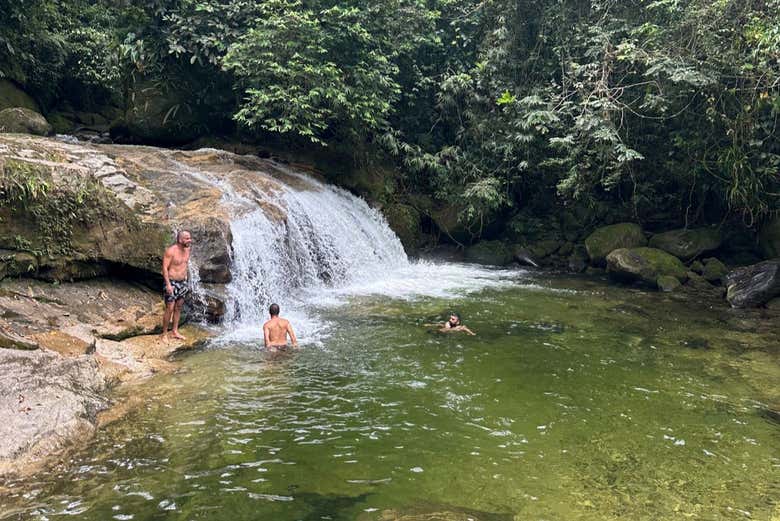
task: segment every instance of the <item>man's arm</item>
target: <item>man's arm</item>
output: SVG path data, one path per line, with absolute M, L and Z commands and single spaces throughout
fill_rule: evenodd
M 163 257 L 162 268 L 162 274 L 166 290 L 167 293 L 171 294 L 173 293 L 173 289 L 170 283 L 169 274 L 169 268 L 172 261 L 173 256 L 169 249 L 166 249 Z
M 264 341 L 264 345 L 267 349 L 270 343 L 270 334 L 269 329 L 267 325 L 263 325 Z
M 287 327 L 287 332 L 289 335 L 291 339 L 292 345 L 297 348 L 297 339 L 294 332 L 290 322 L 288 320 Z
M 465 325 L 463 326 L 459 326 L 460 330 L 464 331 L 473 336 L 476 336 L 476 333 L 475 333 L 467 327 Z

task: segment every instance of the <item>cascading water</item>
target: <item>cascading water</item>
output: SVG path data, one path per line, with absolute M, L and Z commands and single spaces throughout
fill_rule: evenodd
M 176 196 L 181 208 L 174 212 L 174 217 L 185 222 L 195 216 L 206 216 L 219 224 L 204 226 L 204 219 L 196 220 L 201 226 L 193 253 L 190 276 L 196 300 L 205 308 L 211 290 L 224 297 L 226 311 L 221 339 L 226 342 L 241 341 L 257 342 L 262 336 L 261 325 L 268 317 L 268 306 L 274 301 L 282 307 L 282 315 L 291 319 L 300 338 L 307 344 L 317 343 L 326 336 L 329 325 L 321 312 L 324 307 L 341 304 L 356 295 L 379 295 L 402 299 L 429 296 L 446 298 L 493 286 L 516 282 L 518 273 L 453 263 L 440 264 L 408 260 L 401 244 L 380 213 L 361 199 L 341 189 L 321 183 L 313 176 L 276 162 L 214 149 L 203 149 L 193 152 L 173 152 L 141 147 L 133 150 L 133 163 L 148 173 L 162 189 L 168 189 Z M 212 258 L 206 255 L 223 252 L 229 255 L 231 282 L 224 287 L 206 288 L 213 280 L 200 285 L 198 267 Z M 220 236 L 224 221 L 229 221 L 231 240 Z
M 388 272 L 410 264 L 399 240 L 391 230 L 379 212 L 370 208 L 365 201 L 341 189 L 330 186 L 293 172 L 286 172 L 303 181 L 304 189 L 287 187 L 282 193 L 264 196 L 267 202 L 284 209 L 284 219 L 268 214 L 261 208 L 238 217 L 230 224 L 233 237 L 232 281 L 228 288 L 229 301 L 226 319 L 231 338 L 257 338 L 268 307 L 273 302 L 280 304 L 284 315 L 292 317 L 301 335 L 315 339 L 322 324 L 309 318 L 305 311 L 307 301 L 323 290 L 381 278 Z

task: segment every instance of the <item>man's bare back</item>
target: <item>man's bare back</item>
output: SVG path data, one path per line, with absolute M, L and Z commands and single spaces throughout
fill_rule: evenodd
M 271 319 L 266 322 L 263 326 L 265 348 L 275 348 L 287 346 L 287 336 L 289 335 L 292 345 L 297 347 L 297 339 L 289 321 L 278 316 L 279 306 L 273 303 L 270 310 L 271 314 Z

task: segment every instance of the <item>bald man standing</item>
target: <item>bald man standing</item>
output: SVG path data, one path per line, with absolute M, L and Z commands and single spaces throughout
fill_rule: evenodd
M 176 234 L 176 243 L 166 249 L 163 257 L 162 268 L 162 274 L 164 281 L 164 292 L 163 296 L 165 304 L 161 339 L 166 340 L 168 335 L 168 327 L 172 318 L 173 322 L 170 337 L 181 340 L 185 340 L 184 336 L 179 333 L 178 329 L 181 312 L 185 298 L 190 291 L 188 280 L 188 265 L 190 257 L 192 239 L 190 231 L 182 230 Z

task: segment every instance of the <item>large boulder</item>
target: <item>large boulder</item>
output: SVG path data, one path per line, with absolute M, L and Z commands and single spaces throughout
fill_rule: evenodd
M 639 280 L 655 286 L 659 277 L 664 276 L 670 276 L 684 282 L 687 278 L 687 270 L 684 264 L 677 258 L 661 250 L 646 247 L 638 248 L 621 248 L 610 252 L 606 259 L 608 272 L 617 278 L 631 280 Z
M 35 100 L 13 82 L 7 79 L 0 79 L 0 110 L 17 107 L 25 108 L 40 113 L 41 109 Z
M 512 252 L 502 241 L 482 241 L 465 249 L 465 261 L 479 264 L 503 266 L 511 262 L 513 258 Z
M 199 277 L 202 282 L 226 284 L 232 280 L 232 275 L 230 269 L 232 254 L 231 248 L 232 242 L 232 234 L 229 224 L 226 220 L 213 217 L 208 217 L 191 224 L 190 229 L 193 237 L 197 237 L 197 243 L 192 255 L 192 262 L 199 268 Z
M 585 239 L 585 246 L 592 263 L 598 265 L 604 265 L 607 255 L 614 250 L 625 248 L 635 248 L 645 246 L 647 241 L 641 228 L 638 224 L 632 223 L 621 223 L 598 228 Z
M 0 110 L 0 132 L 11 133 L 22 133 L 46 136 L 52 133 L 52 127 L 42 115 L 36 111 L 20 107 L 16 107 Z
M 0 365 L 3 369 L 0 373 L 0 438 L 3 442 L 0 446 L 0 475 L 28 473 L 32 466 L 40 465 L 43 457 L 61 449 L 78 440 L 86 438 L 94 434 L 98 412 L 108 406 L 108 401 L 101 396 L 107 384 L 98 369 L 97 361 L 91 357 L 64 357 L 52 352 L 40 350 L 28 351 L 0 349 Z
M 759 234 L 759 245 L 763 254 L 769 259 L 780 257 L 780 215 L 778 215 L 766 222 L 761 228 Z
M 748 266 L 731 271 L 726 277 L 727 299 L 732 306 L 737 308 L 758 307 L 780 296 L 780 259 L 775 259 Z
M 650 247 L 663 250 L 681 259 L 685 260 L 694 258 L 706 252 L 715 250 L 721 246 L 722 242 L 722 236 L 720 231 L 716 228 L 698 228 L 696 229 L 682 229 L 674 230 L 654 235 L 649 242 Z

